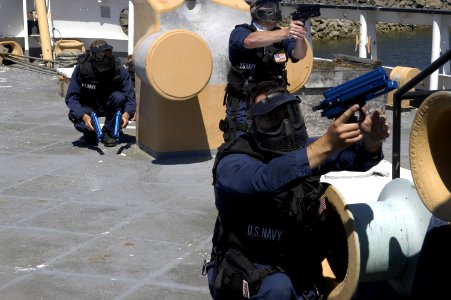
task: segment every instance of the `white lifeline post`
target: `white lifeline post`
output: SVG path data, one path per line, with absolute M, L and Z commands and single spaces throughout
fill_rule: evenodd
M 24 39 L 24 44 L 25 56 L 28 56 L 29 54 L 29 44 L 28 29 L 28 25 L 27 0 L 23 0 L 23 13 L 24 29 L 23 33 Z
M 449 28 L 446 24 L 442 24 L 441 33 L 442 33 L 441 36 L 442 37 L 441 42 L 441 48 L 443 53 L 445 53 L 450 49 L 449 38 L 448 39 L 450 32 L 449 33 Z M 448 62 L 443 65 L 443 74 L 450 75 L 451 75 L 450 62 L 449 60 Z
M 432 32 L 432 41 L 431 62 L 432 62 L 439 58 L 441 53 L 441 46 L 440 48 L 441 40 L 441 32 L 440 34 L 441 23 L 442 19 L 440 15 L 434 15 L 433 17 Z M 435 72 L 430 75 L 430 79 L 429 88 L 431 90 L 437 90 L 438 88 L 438 80 L 439 70 L 438 68 Z
M 134 48 L 134 4 L 132 0 L 129 0 L 128 19 L 128 54 L 131 55 L 133 54 Z
M 360 15 L 360 24 L 359 43 L 359 57 L 363 58 L 367 58 L 366 46 L 367 42 L 367 32 L 368 32 L 367 28 L 367 24 L 365 16 L 362 12 Z

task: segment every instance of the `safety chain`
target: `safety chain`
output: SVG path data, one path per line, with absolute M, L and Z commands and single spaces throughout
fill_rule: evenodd
M 0 53 L 1 58 L 5 61 L 9 61 L 16 64 L 20 65 L 26 69 L 33 71 L 36 71 L 44 74 L 53 75 L 57 75 L 62 73 L 58 72 L 55 68 L 48 67 L 44 65 L 40 65 L 30 62 L 29 59 L 33 59 L 39 61 L 43 61 L 44 63 L 48 62 L 53 64 L 55 62 L 53 61 L 45 60 L 40 58 L 34 57 L 17 55 L 9 53 Z

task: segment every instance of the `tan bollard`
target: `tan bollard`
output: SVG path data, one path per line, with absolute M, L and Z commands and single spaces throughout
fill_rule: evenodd
M 6 52 L 4 53 L 0 52 L 0 66 L 3 62 L 2 54 L 3 55 L 11 54 L 17 56 L 16 58 L 22 60 L 24 60 L 24 56 L 23 58 L 24 53 L 22 48 L 19 43 L 18 43 L 15 41 L 10 41 L 4 40 L 6 41 L 0 41 L 0 46 L 5 46 L 5 47 L 7 51 L 9 47 L 10 48 L 10 52 Z
M 243 0 L 216 0 L 188 1 L 172 0 L 162 1 L 150 0 L 135 1 L 135 36 L 138 40 L 133 54 L 137 77 L 136 90 L 138 104 L 137 121 L 137 140 L 140 147 L 156 157 L 169 156 L 181 154 L 204 154 L 210 156 L 223 143 L 223 133 L 218 129 L 219 121 L 225 117 L 225 108 L 223 101 L 229 65 L 228 56 L 228 44 L 229 34 L 237 24 L 250 22 L 249 5 Z M 287 68 L 290 90 L 294 91 L 302 87 L 309 77 L 313 63 L 312 52 L 310 48 L 306 59 Z
M 420 69 L 401 66 L 396 66 L 390 73 L 390 79 L 398 82 L 398 89 L 418 74 L 420 73 Z M 396 90 L 387 93 L 387 107 L 393 107 L 393 95 Z M 405 99 L 401 101 L 401 108 L 405 109 L 412 108 L 411 104 L 409 99 Z M 415 91 L 415 88 L 414 88 L 409 91 Z
M 449 132 L 451 128 L 451 92 L 447 91 L 441 91 L 433 94 L 426 98 L 419 108 L 414 120 L 410 137 L 410 164 L 415 185 L 420 196 L 423 202 L 430 212 L 442 220 L 451 221 L 451 140 L 449 137 Z

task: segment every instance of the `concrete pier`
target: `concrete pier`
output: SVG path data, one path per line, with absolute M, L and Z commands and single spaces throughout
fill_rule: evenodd
M 212 158 L 175 158 L 169 161 L 157 161 L 135 145 L 134 122 L 125 131 L 123 142 L 114 148 L 96 147 L 87 148 L 81 137 L 67 118 L 67 109 L 63 98 L 58 95 L 58 82 L 56 77 L 0 65 L 0 99 L 2 106 L 0 125 L 0 253 L 0 299 L 210 299 L 206 277 L 201 276 L 202 262 L 209 257 L 211 246 L 210 242 L 215 216 L 214 198 L 211 183 Z

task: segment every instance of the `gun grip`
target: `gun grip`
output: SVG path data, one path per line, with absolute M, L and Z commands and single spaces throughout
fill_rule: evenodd
M 359 110 L 348 119 L 346 123 L 350 124 L 351 123 L 358 123 L 363 122 L 364 118 L 365 120 L 366 115 L 362 108 L 363 107 L 359 107 Z M 358 115 L 355 114 L 359 113 L 358 114 Z
M 352 115 L 347 121 L 346 123 L 349 124 L 353 123 L 357 123 L 359 120 L 357 116 L 356 115 Z

